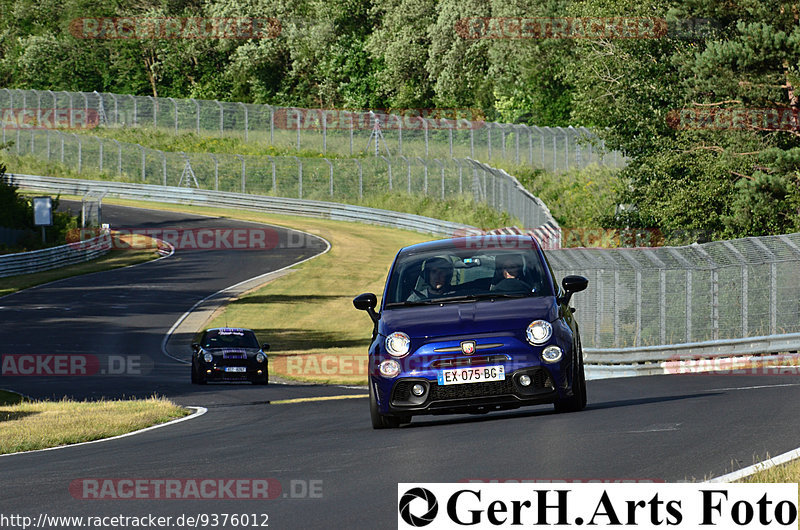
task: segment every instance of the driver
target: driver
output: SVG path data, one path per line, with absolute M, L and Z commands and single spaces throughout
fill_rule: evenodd
M 503 285 L 509 286 L 514 283 L 513 281 L 522 282 L 516 284 L 517 288 L 524 287 L 529 288 L 528 284 L 523 278 L 523 272 L 524 266 L 522 256 L 515 254 L 500 254 L 496 256 L 495 265 L 495 275 L 490 290 L 496 290 L 499 284 L 507 280 L 513 280 L 507 284 Z
M 514 254 L 508 255 L 499 255 L 496 260 L 496 268 L 500 274 L 500 279 L 520 279 L 523 269 L 523 264 L 521 256 Z
M 426 261 L 422 274 L 425 285 L 420 290 L 414 289 L 408 299 L 408 301 L 417 301 L 443 295 L 453 290 L 450 283 L 453 275 L 453 265 L 449 260 L 441 257 L 435 257 Z

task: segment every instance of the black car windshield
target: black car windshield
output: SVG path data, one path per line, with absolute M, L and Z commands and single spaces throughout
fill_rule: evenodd
M 225 348 L 260 348 L 255 334 L 251 330 L 232 329 L 220 329 L 218 330 L 208 330 L 201 345 L 204 349 Z
M 496 248 L 482 250 L 451 248 L 407 253 L 399 256 L 390 279 L 386 295 L 386 307 L 436 303 L 457 302 L 469 300 L 492 298 L 513 298 L 527 296 L 553 296 L 553 289 L 538 252 L 531 248 L 500 249 Z

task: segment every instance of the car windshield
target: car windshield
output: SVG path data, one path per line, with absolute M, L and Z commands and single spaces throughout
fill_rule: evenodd
M 386 295 L 386 307 L 461 301 L 490 298 L 537 296 L 549 296 L 553 294 L 550 282 L 537 252 L 532 249 L 495 249 L 482 250 L 453 248 L 444 250 L 410 252 L 399 256 L 390 279 Z
M 223 348 L 259 348 L 258 342 L 254 333 L 250 330 L 228 329 L 222 329 L 218 330 L 209 330 L 206 334 L 201 347 L 206 349 Z

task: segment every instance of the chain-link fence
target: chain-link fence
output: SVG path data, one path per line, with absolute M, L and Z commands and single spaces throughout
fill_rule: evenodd
M 800 332 L 800 292 L 797 287 L 797 279 L 800 275 L 800 234 L 793 234 L 715 242 L 698 245 L 641 249 L 569 249 L 550 251 L 548 256 L 559 278 L 569 274 L 580 274 L 589 277 L 590 288 L 574 297 L 585 346 L 594 348 L 625 347 L 686 343 Z
M 114 127 L 133 126 L 155 127 L 176 132 L 194 131 L 199 134 L 234 135 L 247 140 L 260 140 L 279 147 L 349 156 L 364 154 L 432 158 L 471 158 L 491 163 L 499 160 L 532 166 L 555 172 L 585 167 L 591 164 L 619 168 L 627 163 L 619 152 L 608 152 L 603 141 L 586 128 L 541 127 L 480 121 L 480 112 L 469 109 L 416 109 L 404 112 L 306 109 L 191 99 L 161 98 L 101 93 L 4 89 L 0 90 L 0 109 L 24 112 L 35 121 L 47 121 L 62 111 L 61 125 L 65 127 L 105 125 Z
M 42 160 L 61 163 L 91 178 L 137 183 L 192 187 L 201 189 L 342 202 L 354 202 L 370 195 L 383 195 L 394 190 L 441 199 L 469 196 L 509 215 L 515 221 L 531 229 L 546 224 L 555 231 L 550 247 L 558 244 L 558 226 L 543 203 L 527 191 L 516 179 L 505 172 L 469 159 L 429 159 L 418 157 L 315 158 L 172 152 L 150 149 L 140 145 L 85 134 L 69 133 L 51 129 L 2 129 L 2 142 L 13 142 L 13 151 L 20 155 L 30 155 Z

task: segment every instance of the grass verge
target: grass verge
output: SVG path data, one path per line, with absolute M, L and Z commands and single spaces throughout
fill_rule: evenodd
M 122 400 L 91 402 L 79 402 L 63 400 L 57 402 L 31 401 L 11 392 L 0 391 L 0 454 L 34 450 L 96 440 L 123 434 L 188 415 L 190 411 L 182 408 L 163 398 L 153 397 L 143 400 Z
M 800 483 L 800 460 L 794 460 L 787 463 L 764 470 L 759 471 L 754 474 L 737 481 L 743 483 Z
M 95 272 L 124 267 L 155 259 L 160 256 L 154 248 L 140 248 L 136 249 L 117 249 L 110 251 L 105 255 L 90 261 L 55 269 L 40 272 L 0 278 L 0 297 L 37 285 L 69 277 Z

